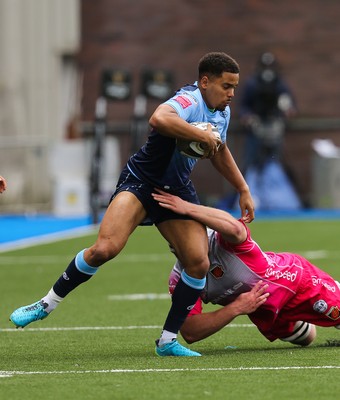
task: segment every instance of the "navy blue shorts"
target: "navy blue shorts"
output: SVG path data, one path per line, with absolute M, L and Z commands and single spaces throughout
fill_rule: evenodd
M 111 198 L 111 202 L 117 194 L 123 191 L 128 191 L 134 194 L 142 204 L 147 213 L 147 218 L 139 225 L 156 225 L 166 220 L 175 219 L 189 220 L 194 219 L 188 216 L 177 214 L 172 211 L 162 207 L 152 197 L 151 193 L 155 192 L 155 187 L 138 179 L 125 166 L 119 178 L 116 189 Z M 169 192 L 187 201 L 195 204 L 199 204 L 199 200 L 191 180 L 188 185 L 177 190 Z

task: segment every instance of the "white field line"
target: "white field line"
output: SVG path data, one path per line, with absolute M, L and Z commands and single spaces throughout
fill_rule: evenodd
M 306 251 L 301 253 L 301 255 L 308 259 L 312 260 L 313 259 L 323 259 L 327 258 L 330 254 L 333 254 L 333 251 L 332 253 L 328 251 L 324 250 L 309 250 L 311 251 Z M 336 252 L 337 256 L 339 253 L 340 252 Z
M 18 256 L 0 256 L 0 265 L 15 265 L 44 264 L 67 263 L 75 256 L 70 254 L 61 257 L 60 255 L 22 256 L 24 255 Z M 169 261 L 175 261 L 173 254 L 169 253 L 153 253 L 151 254 L 121 254 L 112 262 L 125 263 L 152 262 Z M 340 258 L 340 252 L 331 252 L 323 250 L 317 250 L 313 251 L 301 252 L 300 254 L 310 260 L 324 259 L 330 256 Z M 0 252 L 1 254 L 1 247 Z
M 19 328 L 8 328 L 0 329 L 0 335 L 2 331 L 3 332 L 17 332 L 21 333 L 26 332 L 47 332 L 70 331 L 85 331 L 116 330 L 128 330 L 151 329 L 162 329 L 162 326 L 155 325 L 137 326 L 132 326 L 96 326 L 90 327 L 92 326 L 74 327 L 57 327 L 35 328 L 27 328 L 23 329 Z M 229 324 L 224 328 L 253 328 L 256 326 L 252 324 Z
M 24 256 L 0 256 L 0 265 L 11 265 L 9 266 L 18 265 L 25 265 L 34 264 L 34 265 L 62 263 L 69 263 L 75 255 L 64 256 L 54 255 L 47 256 L 43 255 L 39 256 Z M 116 259 L 112 262 L 121 263 L 127 263 L 150 262 L 170 261 L 174 262 L 175 259 L 172 253 L 156 253 L 152 254 L 126 254 L 118 255 Z
M 132 294 L 110 295 L 106 298 L 111 301 L 131 301 L 150 300 L 170 300 L 171 298 L 170 294 L 166 293 L 159 294 L 153 293 L 135 293 L 137 294 Z
M 264 367 L 243 367 L 209 368 L 181 368 L 141 369 L 120 369 L 98 370 L 78 370 L 56 371 L 12 371 L 0 370 L 0 378 L 6 378 L 15 376 L 34 375 L 53 375 L 86 374 L 98 374 L 127 373 L 153 373 L 176 372 L 204 372 L 211 371 L 215 372 L 236 371 L 244 372 L 253 371 L 266 371 L 273 370 L 277 371 L 296 370 L 310 370 L 333 369 L 340 369 L 340 365 L 321 365 L 319 366 L 288 366 L 270 367 L 272 366 Z

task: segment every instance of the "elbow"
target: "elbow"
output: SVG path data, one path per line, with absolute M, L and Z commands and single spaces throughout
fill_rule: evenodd
M 235 225 L 234 232 L 235 240 L 239 243 L 243 242 L 246 239 L 247 235 L 245 228 L 238 220 L 237 223 Z
M 182 332 L 181 334 L 183 338 L 187 344 L 192 344 L 198 341 L 195 337 L 188 335 L 184 335 Z
M 194 333 L 184 329 L 181 329 L 180 334 L 181 332 L 181 335 L 187 344 L 191 344 L 196 342 L 200 340 Z
M 158 131 L 167 131 L 173 124 L 172 125 L 172 120 L 173 116 L 178 116 L 175 110 L 171 107 L 169 105 L 161 104 L 153 113 L 149 119 L 149 123 L 152 128 Z
M 152 128 L 157 130 L 164 126 L 164 118 L 162 117 L 162 113 L 161 113 L 156 110 L 151 116 L 149 119 L 149 124 Z
M 228 242 L 229 241 L 233 243 L 242 243 L 246 240 L 247 236 L 247 233 L 245 228 L 242 223 L 236 220 L 232 223 L 231 229 L 229 226 L 227 233 L 226 231 L 228 238 Z
M 154 113 L 150 118 L 149 121 L 149 125 L 153 128 L 155 129 L 157 126 L 157 118 Z

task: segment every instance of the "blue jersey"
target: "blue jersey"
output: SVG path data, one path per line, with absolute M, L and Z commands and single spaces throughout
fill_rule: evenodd
M 154 128 L 142 148 L 129 159 L 127 166 L 131 173 L 139 179 L 156 187 L 163 188 L 167 190 L 176 190 L 187 185 L 190 181 L 190 175 L 197 161 L 196 159 L 190 158 L 181 154 L 176 147 L 176 139 L 160 134 Z M 164 103 L 169 105 L 175 109 L 179 117 L 183 119 L 189 123 L 194 122 L 209 122 L 218 129 L 223 143 L 226 141 L 227 131 L 230 119 L 230 109 L 228 105 L 224 111 L 213 111 L 208 109 L 203 99 L 196 82 L 192 85 L 188 85 L 182 88 L 170 99 Z

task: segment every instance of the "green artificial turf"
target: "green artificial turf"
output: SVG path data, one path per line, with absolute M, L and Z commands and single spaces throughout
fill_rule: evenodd
M 324 346 L 331 339 L 340 339 L 340 332 L 332 328 L 317 328 L 318 336 L 314 344 L 306 349 L 278 341 L 270 343 L 250 323 L 246 316 L 238 317 L 233 323 L 212 337 L 189 346 L 194 350 L 201 352 L 203 357 L 187 358 L 160 358 L 154 354 L 154 341 L 159 335 L 170 305 L 170 299 L 166 297 L 168 275 L 175 259 L 165 242 L 154 227 L 143 227 L 136 230 L 122 253 L 103 267 L 95 277 L 68 296 L 47 319 L 37 322 L 22 330 L 16 330 L 8 320 L 10 313 L 19 306 L 31 303 L 41 298 L 49 289 L 78 251 L 90 245 L 96 237 L 92 235 L 8 252 L 0 254 L 0 393 L 1 399 L 39 400 L 44 399 L 107 399 L 136 400 L 199 399 L 326 400 L 337 398 L 340 386 L 340 347 Z M 254 221 L 250 226 L 255 240 L 266 250 L 299 252 L 340 280 L 339 221 Z M 133 300 L 122 297 L 134 294 L 149 294 L 145 299 Z M 206 309 L 215 309 L 211 304 Z

